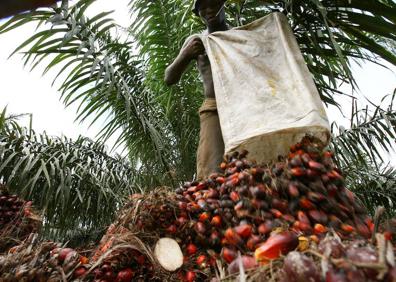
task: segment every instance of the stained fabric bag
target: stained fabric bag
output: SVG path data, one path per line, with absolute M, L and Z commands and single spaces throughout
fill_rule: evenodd
M 317 137 L 326 143 L 329 138 L 329 123 L 322 103 L 310 73 L 306 65 L 295 38 L 285 16 L 280 13 L 274 13 L 246 25 L 230 30 L 201 35 L 202 40 L 211 64 L 213 78 L 218 111 L 225 147 L 225 154 L 237 150 L 248 149 L 250 156 L 260 162 L 268 162 L 274 160 L 280 155 L 286 155 L 291 145 L 297 143 L 307 133 Z

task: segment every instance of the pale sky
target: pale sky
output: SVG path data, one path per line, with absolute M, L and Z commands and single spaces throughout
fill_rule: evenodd
M 8 113 L 33 113 L 33 129 L 39 132 L 45 131 L 51 135 L 64 135 L 75 139 L 80 134 L 93 139 L 101 126 L 100 122 L 88 129 L 89 122 L 81 124 L 74 122 L 76 106 L 65 108 L 61 101 L 56 85 L 51 87 L 54 72 L 41 77 L 40 68 L 30 72 L 28 66 L 24 68 L 20 55 L 16 55 L 9 59 L 6 59 L 14 49 L 34 32 L 34 26 L 24 26 L 0 36 L 0 83 L 1 87 L 0 98 L 0 110 L 8 105 Z M 361 68 L 356 65 L 353 69 L 362 95 L 378 103 L 384 95 L 392 93 L 396 86 L 396 68 L 386 64 L 392 71 L 380 67 L 371 63 L 365 65 Z M 130 0 L 119 0 L 115 1 L 97 0 L 95 4 L 88 10 L 88 14 L 96 14 L 102 11 L 116 10 L 112 17 L 122 26 L 126 26 L 130 23 L 127 4 Z M 347 127 L 349 122 L 341 116 L 337 110 L 332 109 L 327 111 L 330 122 L 336 120 Z M 350 107 L 347 102 L 343 104 L 346 113 L 350 113 Z M 392 156 L 392 163 L 396 166 L 396 157 Z

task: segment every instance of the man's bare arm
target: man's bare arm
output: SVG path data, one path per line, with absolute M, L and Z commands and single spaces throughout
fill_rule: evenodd
M 164 80 L 167 85 L 171 85 L 177 83 L 188 66 L 190 62 L 198 57 L 198 55 L 203 54 L 205 50 L 204 49 L 202 42 L 199 38 L 194 38 L 190 40 L 184 48 L 182 48 L 179 54 L 173 62 L 173 63 L 166 68 L 165 72 L 165 76 Z

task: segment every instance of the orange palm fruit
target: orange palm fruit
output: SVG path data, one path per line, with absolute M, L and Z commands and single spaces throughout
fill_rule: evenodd
M 219 215 L 215 215 L 212 219 L 211 221 L 211 225 L 214 226 L 218 227 L 221 226 L 222 221 L 220 216 Z
M 225 231 L 224 236 L 228 243 L 232 245 L 236 245 L 242 242 L 242 241 L 241 237 L 237 234 L 233 228 L 229 228 Z
M 222 250 L 222 256 L 224 260 L 228 263 L 230 263 L 237 257 L 237 253 L 233 250 L 225 247 Z
M 249 224 L 241 224 L 243 225 L 236 226 L 234 229 L 237 234 L 241 237 L 243 238 L 247 238 L 251 236 L 252 232 L 252 226 Z
M 317 234 L 321 234 L 327 232 L 327 228 L 321 224 L 317 223 L 316 225 L 315 223 L 314 229 L 314 233 Z
M 285 231 L 280 233 L 270 236 L 268 240 L 258 248 L 255 251 L 255 257 L 257 261 L 267 261 L 273 259 L 279 258 L 281 254 L 284 255 L 298 247 L 299 242 L 298 238 L 294 232 Z

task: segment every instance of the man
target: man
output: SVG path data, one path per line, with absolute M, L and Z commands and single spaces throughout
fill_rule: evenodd
M 200 136 L 199 145 L 197 153 L 197 179 L 203 179 L 213 172 L 218 170 L 219 165 L 223 158 L 224 150 L 224 145 L 217 111 L 213 81 L 210 63 L 205 51 L 203 44 L 199 36 L 192 36 L 187 39 L 174 62 L 165 70 L 165 82 L 169 85 L 177 83 L 188 66 L 192 61 L 196 61 L 198 69 L 203 81 L 205 101 L 199 110 L 200 120 Z M 196 0 L 193 12 L 202 18 L 207 27 L 207 32 L 212 33 L 216 31 L 224 31 L 228 29 L 225 21 L 224 0 Z

